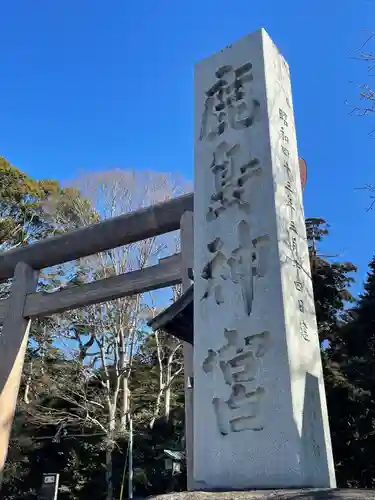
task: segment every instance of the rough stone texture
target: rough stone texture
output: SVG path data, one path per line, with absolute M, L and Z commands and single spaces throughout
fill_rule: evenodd
M 149 497 L 150 499 L 157 500 L 279 500 L 367 500 L 371 500 L 375 499 L 375 490 L 342 489 L 332 490 L 320 490 L 322 489 L 308 490 L 304 490 L 275 490 L 259 491 L 237 492 L 192 492 L 174 493 L 165 495 Z
M 198 64 L 195 71 L 195 181 L 194 214 L 194 473 L 195 489 L 200 490 L 305 487 L 335 488 L 335 479 L 307 246 L 293 109 L 288 65 L 264 30 L 248 36 Z

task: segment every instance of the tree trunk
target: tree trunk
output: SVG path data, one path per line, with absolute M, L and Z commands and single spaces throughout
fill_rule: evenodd
M 123 433 L 126 429 L 129 412 L 129 380 L 127 376 L 123 376 L 122 383 L 122 403 L 120 409 L 120 428 Z
M 166 390 L 165 391 L 165 410 L 164 415 L 167 422 L 169 421 L 170 413 L 171 388 L 172 368 L 172 364 L 169 360 L 167 370 Z
M 113 500 L 113 457 L 114 441 L 115 423 L 116 411 L 116 407 L 111 407 L 109 410 L 109 417 L 107 438 L 106 453 L 106 458 L 105 462 L 106 470 L 105 476 L 106 480 L 106 500 Z
M 163 379 L 163 371 L 162 354 L 159 339 L 158 330 L 155 333 L 155 338 L 157 349 L 157 353 L 159 369 L 159 390 L 157 398 L 153 416 L 150 422 L 150 428 L 152 429 L 154 425 L 156 419 L 160 412 L 161 403 L 162 397 L 165 387 Z
M 29 365 L 29 372 L 27 376 L 24 393 L 24 400 L 25 404 L 29 404 L 30 402 L 30 400 L 29 395 L 31 386 L 32 378 L 33 362 L 31 361 Z
M 113 474 L 113 465 L 112 458 L 113 444 L 108 443 L 107 445 L 106 452 L 106 463 L 105 461 L 106 469 L 106 500 L 113 500 L 113 484 L 112 480 Z
M 163 393 L 163 385 L 159 390 L 159 391 L 154 409 L 154 413 L 152 418 L 150 422 L 150 428 L 152 429 L 154 425 L 155 421 L 159 414 L 161 405 L 161 401 Z

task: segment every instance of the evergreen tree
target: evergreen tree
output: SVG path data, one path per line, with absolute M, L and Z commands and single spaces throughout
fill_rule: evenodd
M 56 180 L 35 180 L 9 163 L 6 159 L 0 156 L 0 249 L 4 251 L 29 244 L 65 230 L 75 223 L 76 206 L 87 204 L 76 189 L 63 189 Z M 25 478 L 29 477 L 34 457 L 37 456 L 40 463 L 43 448 L 38 439 L 47 430 L 42 426 L 36 425 L 32 417 L 34 409 L 41 401 L 44 394 L 49 392 L 50 386 L 49 369 L 56 362 L 59 352 L 54 343 L 53 334 L 56 328 L 56 318 L 46 318 L 33 321 L 25 361 L 23 374 L 10 444 L 8 458 L 4 472 L 4 481 L 1 493 L 7 499 L 28 497 L 40 487 L 41 473 L 34 477 L 34 482 L 24 482 Z M 41 272 L 38 290 L 49 291 L 56 290 L 68 279 L 61 267 Z M 0 285 L 0 299 L 8 296 L 11 279 Z
M 329 233 L 329 226 L 325 220 L 320 218 L 308 218 L 306 222 L 307 235 L 310 257 L 315 306 L 320 342 L 332 342 L 337 334 L 337 324 L 347 321 L 347 313 L 345 307 L 346 303 L 354 301 L 349 289 L 354 280 L 351 274 L 356 271 L 356 267 L 350 262 L 332 262 L 320 252 L 319 245 L 322 241 Z
M 352 318 L 358 316 L 357 307 L 349 312 L 346 305 L 356 302 L 350 292 L 350 287 L 353 282 L 352 274 L 357 268 L 350 262 L 333 262 L 321 253 L 320 248 L 321 243 L 329 234 L 328 225 L 325 220 L 316 218 L 306 220 L 307 234 L 310 253 L 313 286 L 319 336 L 322 346 L 322 357 L 333 451 L 338 484 L 342 487 L 352 487 L 365 486 L 369 484 L 364 478 L 366 474 L 366 454 L 370 452 L 369 443 L 363 437 L 368 436 L 369 430 L 364 429 L 370 424 L 366 409 L 369 402 L 368 392 L 364 391 L 363 384 L 368 376 L 363 370 L 365 366 L 363 357 L 353 358 L 356 352 L 363 352 L 367 342 L 365 334 L 357 343 L 358 325 Z
M 71 189 L 63 189 L 57 181 L 51 180 L 36 180 L 30 177 L 25 173 L 13 166 L 4 158 L 0 156 L 0 248 L 6 250 L 16 247 L 23 246 L 44 238 L 62 229 L 56 222 L 64 214 L 66 218 L 72 217 L 74 212 L 73 207 L 79 197 L 78 191 Z M 56 216 L 59 211 L 59 217 Z
M 332 385 L 329 392 L 330 402 L 330 413 L 332 437 L 334 445 L 337 472 L 339 484 L 367 488 L 373 488 L 375 484 L 375 458 L 372 451 L 375 446 L 375 294 L 375 257 L 369 264 L 370 269 L 364 287 L 364 291 L 360 296 L 354 308 L 350 310 L 351 320 L 338 329 L 338 333 L 328 353 L 331 361 L 327 382 Z

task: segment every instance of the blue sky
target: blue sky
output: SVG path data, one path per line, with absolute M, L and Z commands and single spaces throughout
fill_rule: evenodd
M 2 38 L 0 53 L 0 154 L 21 169 L 38 178 L 53 177 L 62 180 L 74 177 L 77 172 L 112 168 L 149 169 L 180 172 L 191 181 L 193 174 L 193 69 L 194 63 L 260 27 L 265 27 L 290 64 L 300 157 L 306 158 L 309 170 L 305 201 L 306 216 L 324 217 L 331 225 L 331 234 L 324 248 L 327 253 L 339 254 L 339 260 L 351 260 L 360 267 L 358 274 L 359 285 L 365 276 L 367 263 L 375 252 L 374 222 L 375 212 L 366 213 L 366 193 L 354 189 L 375 181 L 373 162 L 375 139 L 368 135 L 375 126 L 375 118 L 350 117 L 351 105 L 358 105 L 358 85 L 366 81 L 366 65 L 353 59 L 375 25 L 375 4 L 369 0 L 282 0 L 271 0 L 226 2 L 222 0 L 136 0 L 11 0 L 1 4 Z

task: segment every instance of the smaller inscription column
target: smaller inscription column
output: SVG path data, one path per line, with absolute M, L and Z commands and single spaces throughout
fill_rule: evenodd
M 194 482 L 197 489 L 230 489 L 304 487 L 335 487 L 335 480 L 307 247 L 288 65 L 263 29 L 197 64 L 195 75 L 195 179 L 194 234 L 194 330 L 200 334 L 194 337 Z

